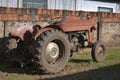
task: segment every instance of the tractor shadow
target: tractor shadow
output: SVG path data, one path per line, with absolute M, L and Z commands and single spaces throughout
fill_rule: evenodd
M 5 47 L 6 49 L 5 45 L 7 37 L 3 38 L 0 38 L 0 72 L 14 73 L 23 74 L 28 74 L 32 75 L 35 74 L 33 75 L 38 74 L 45 74 L 41 71 L 37 71 L 36 68 L 35 68 L 30 64 L 26 66 L 30 66 L 31 67 L 26 67 L 22 68 L 21 69 L 20 64 L 14 63 L 10 63 L 5 56 Z
M 5 40 L 8 38 L 6 37 L 2 38 L 0 38 L 0 64 L 6 62 L 5 53 L 4 55 L 5 51 L 4 52 L 5 44 Z
M 39 76 L 45 75 L 43 76 L 47 75 L 51 75 L 52 74 L 45 73 L 41 70 L 36 69 L 33 64 L 30 64 L 22 68 L 21 69 L 20 64 L 16 63 L 11 63 L 5 60 L 3 60 L 1 61 L 0 62 L 0 71 L 2 72 L 13 73 L 22 74 L 35 75 L 41 75 Z M 88 62 L 92 60 L 84 60 L 76 59 L 72 59 L 70 60 L 69 61 L 69 62 L 77 64 L 80 63 L 90 63 Z M 5 59 L 5 56 L 4 55 L 0 55 L 0 59 L 2 57 L 4 59 Z M 52 75 L 54 75 L 53 73 Z M 66 67 L 67 69 L 67 66 Z M 61 73 L 60 74 L 61 76 Z M 55 73 L 55 75 L 56 75 L 56 74 Z
M 91 60 L 89 59 L 72 59 L 68 62 L 75 63 L 90 63 Z
M 120 64 L 115 64 L 117 65 L 114 65 L 106 67 L 102 67 L 98 69 L 91 70 L 82 72 L 79 72 L 72 74 L 61 76 L 56 77 L 52 78 L 46 78 L 42 80 L 120 80 L 120 75 L 119 77 L 120 71 Z M 40 78 L 39 80 L 41 80 Z

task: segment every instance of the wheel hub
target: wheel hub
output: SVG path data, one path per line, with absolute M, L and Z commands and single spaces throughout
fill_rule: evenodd
M 99 47 L 98 50 L 99 55 L 102 56 L 103 54 L 103 48 L 101 47 Z
M 53 42 L 51 42 L 47 45 L 46 52 L 46 58 L 49 63 L 55 63 L 55 62 L 59 55 L 59 48 L 57 44 Z

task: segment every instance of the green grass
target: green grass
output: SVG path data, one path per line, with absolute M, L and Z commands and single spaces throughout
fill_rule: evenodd
M 11 67 L 11 64 L 7 63 L 3 63 L 5 64 L 0 64 L 0 70 L 5 69 Z
M 116 47 L 117 48 L 110 47 L 112 48 L 108 48 L 107 55 L 106 59 L 108 60 L 119 59 L 120 59 L 120 48 Z
M 69 65 L 75 64 L 76 61 L 78 65 L 79 64 L 83 66 L 84 65 L 88 65 L 89 63 L 90 67 L 92 65 L 95 69 L 98 68 L 112 65 L 119 64 L 120 64 L 120 47 L 110 47 L 109 49 L 108 47 L 106 54 L 107 52 L 106 57 L 106 58 L 103 62 L 99 63 L 93 62 L 91 55 L 91 52 L 89 51 L 84 52 L 84 55 L 80 57 L 71 59 L 68 64 Z

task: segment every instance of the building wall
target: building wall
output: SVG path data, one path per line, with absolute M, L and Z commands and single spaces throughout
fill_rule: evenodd
M 113 12 L 116 12 L 116 3 L 110 3 L 106 2 L 92 1 L 88 1 L 84 0 L 80 2 L 81 1 L 79 0 L 77 1 L 79 1 L 78 4 L 79 6 L 79 3 L 81 3 L 81 10 L 86 11 L 92 11 L 97 12 L 98 11 L 98 7 L 102 7 L 113 8 Z M 80 10 L 80 7 L 78 7 L 78 10 Z
M 103 2 L 97 1 L 83 0 L 51 0 L 53 1 L 49 0 L 48 1 L 48 9 L 57 9 L 64 10 L 62 9 L 69 10 L 83 11 L 87 11 L 98 12 L 98 7 L 102 7 L 113 8 L 113 12 L 116 13 L 117 13 L 117 9 L 115 8 L 117 8 L 117 4 L 115 3 Z
M 32 0 L 30 4 L 29 0 L 25 0 L 26 1 L 20 0 L 0 0 L 0 6 L 5 7 L 23 8 L 23 7 L 26 8 L 41 8 L 39 9 L 44 8 L 50 9 L 65 10 L 69 10 L 84 11 L 89 11 L 96 12 L 98 11 L 98 7 L 102 7 L 113 8 L 113 12 L 115 13 L 119 12 L 117 3 L 101 2 L 100 0 L 96 1 L 98 0 L 94 1 L 95 0 L 91 1 L 93 0 L 40 0 L 38 1 Z M 25 4 L 26 2 L 27 1 L 29 2 L 27 5 Z
M 7 7 L 20 8 L 41 8 L 39 9 L 44 8 L 46 9 L 47 7 L 47 0 L 0 0 L 0 6 L 3 7 Z
M 12 7 L 17 8 L 18 6 L 18 2 L 17 4 L 18 0 L 0 0 L 0 6 L 5 7 Z

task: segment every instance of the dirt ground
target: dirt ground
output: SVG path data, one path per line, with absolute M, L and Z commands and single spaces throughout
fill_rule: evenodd
M 46 74 L 40 72 L 42 71 L 38 71 L 32 68 L 22 68 L 15 66 L 14 66 L 9 63 L 4 61 L 5 57 L 3 57 L 3 55 L 0 55 L 1 56 L 2 56 L 0 62 L 0 80 L 120 80 L 120 75 L 119 77 L 120 71 L 120 48 L 115 49 L 113 48 L 111 49 L 107 52 L 111 54 L 107 57 L 106 61 L 105 61 L 101 63 L 97 63 L 92 61 L 91 56 L 89 51 L 85 51 L 84 54 L 80 54 L 78 53 L 74 54 L 74 55 L 69 61 L 67 65 L 64 69 L 64 70 L 57 74 Z M 118 55 L 114 55 L 115 52 Z

